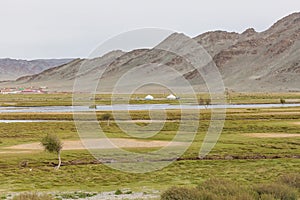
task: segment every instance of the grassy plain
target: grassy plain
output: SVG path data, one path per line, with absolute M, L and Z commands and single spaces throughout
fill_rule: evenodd
M 54 120 L 47 122 L 17 123 L 0 123 L 0 193 L 6 193 L 10 191 L 90 191 L 94 192 L 107 191 L 114 191 L 118 189 L 127 188 L 133 191 L 146 191 L 157 190 L 162 191 L 171 186 L 194 186 L 212 177 L 226 178 L 236 182 L 250 185 L 272 181 L 282 174 L 293 173 L 300 173 L 300 107 L 287 108 L 234 109 L 228 109 L 224 129 L 218 143 L 204 160 L 197 159 L 198 154 L 209 125 L 211 114 L 209 109 L 200 112 L 200 124 L 195 138 L 192 144 L 182 157 L 162 170 L 143 174 L 126 173 L 112 169 L 102 164 L 97 163 L 87 150 L 66 150 L 62 152 L 63 165 L 59 171 L 53 170 L 53 163 L 57 162 L 56 155 L 37 150 L 22 152 L 5 148 L 14 145 L 27 143 L 38 142 L 47 134 L 52 133 L 56 134 L 63 140 L 79 140 L 72 113 L 0 113 L 0 119 L 38 119 Z M 71 96 L 67 95 L 15 96 L 0 97 L 0 103 L 14 102 L 18 105 L 38 106 L 47 105 L 70 105 Z M 181 115 L 179 110 L 170 110 L 164 127 L 158 134 L 145 140 L 156 140 L 169 141 L 175 136 Z M 269 103 L 273 101 L 277 103 L 279 98 L 294 100 L 300 98 L 300 94 L 270 94 L 258 95 L 245 94 L 241 96 L 235 96 L 232 103 L 259 102 Z M 123 132 L 112 119 L 109 125 L 101 117 L 105 112 L 97 112 L 97 117 L 107 136 L 111 138 L 130 138 L 130 136 Z M 131 111 L 131 117 L 135 120 L 149 120 L 149 112 Z M 155 150 L 158 148 L 131 148 L 127 151 L 142 152 Z M 262 138 L 250 136 L 254 133 L 259 134 L 274 134 L 274 137 Z M 293 134 L 292 137 L 277 137 L 277 134 Z M 148 122 L 138 122 L 138 125 L 145 126 Z M 25 161 L 29 163 L 24 168 L 21 165 Z M 89 113 L 82 113 L 88 119 Z
M 72 106 L 73 95 L 69 93 L 62 93 L 60 94 L 0 94 L 0 106 Z M 151 101 L 147 101 L 143 100 L 146 94 L 134 94 L 130 95 L 122 94 L 116 94 L 112 96 L 111 94 L 96 94 L 95 96 L 91 95 L 77 94 L 73 97 L 76 97 L 77 101 L 87 105 L 94 103 L 98 105 L 108 105 L 112 103 L 125 103 L 125 99 L 130 99 L 130 104 L 143 104 L 147 103 L 164 104 L 178 104 L 179 101 L 169 100 L 165 99 L 168 94 L 153 94 L 155 100 Z M 280 103 L 281 98 L 286 100 L 286 103 L 300 103 L 300 93 L 235 93 L 231 93 L 226 97 L 230 103 L 235 104 L 260 103 Z M 195 103 L 194 96 L 185 94 L 177 94 L 177 96 L 181 98 L 180 103 Z M 205 93 L 201 94 L 196 95 L 198 99 L 202 98 L 205 99 L 209 98 L 209 95 Z

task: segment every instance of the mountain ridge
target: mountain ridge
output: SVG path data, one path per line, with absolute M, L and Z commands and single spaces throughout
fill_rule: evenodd
M 205 49 L 218 68 L 222 76 L 226 88 L 236 91 L 243 92 L 277 92 L 300 91 L 300 17 L 300 13 L 294 13 L 279 20 L 266 30 L 258 33 L 254 28 L 249 28 L 241 33 L 222 31 L 220 30 L 207 32 L 194 37 L 193 40 Z M 92 70 L 88 71 L 81 75 L 86 81 L 100 79 L 95 75 L 102 74 L 101 81 L 103 87 L 109 92 L 113 84 L 117 83 L 117 79 L 132 69 L 139 66 L 144 66 L 136 77 L 146 77 L 150 80 L 158 80 L 155 74 L 159 73 L 161 77 L 169 79 L 167 84 L 177 86 L 178 77 L 164 75 L 168 73 L 168 68 L 174 69 L 181 73 L 193 86 L 198 86 L 205 91 L 205 84 L 202 77 L 196 70 L 192 68 L 191 64 L 183 58 L 171 52 L 164 52 L 158 48 L 163 46 L 165 49 L 169 46 L 176 48 L 185 50 L 184 54 L 189 54 L 188 47 L 179 45 L 188 45 L 188 38 L 180 33 L 174 33 L 168 37 L 153 49 L 139 49 L 127 52 L 113 51 L 111 57 L 105 56 L 92 60 L 85 59 L 69 63 L 52 69 L 50 74 L 46 71 L 30 77 L 18 79 L 17 81 L 8 83 L 14 85 L 39 84 L 53 86 L 53 90 L 62 91 L 71 91 L 73 86 L 74 81 L 78 76 L 77 72 L 84 61 Z M 132 84 L 132 79 L 122 85 L 125 89 L 127 85 Z M 60 84 L 57 83 L 53 84 L 50 80 L 61 81 Z M 89 86 L 85 85 L 83 88 L 87 90 Z M 59 87 L 58 85 L 64 85 L 64 87 Z M 70 74 L 67 76 L 62 76 L 65 74 Z M 178 41 L 182 38 L 182 42 Z
M 29 60 L 19 59 L 3 58 L 1 59 L 0 60 L 0 80 L 14 80 L 22 76 L 26 76 L 36 74 L 41 72 L 47 69 L 58 66 L 64 64 L 65 64 L 73 60 L 74 59 L 43 59 Z

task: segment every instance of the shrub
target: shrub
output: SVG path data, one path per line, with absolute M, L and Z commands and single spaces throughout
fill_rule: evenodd
M 92 109 L 96 109 L 97 107 L 97 105 L 93 104 L 95 105 L 90 105 L 89 108 Z
M 119 189 L 115 191 L 115 195 L 120 195 L 124 193 Z
M 293 174 L 283 176 L 278 179 L 279 183 L 261 184 L 254 187 L 254 188 L 241 185 L 237 183 L 230 181 L 221 179 L 213 178 L 206 181 L 200 185 L 196 188 L 177 187 L 173 187 L 164 192 L 161 196 L 161 200 L 297 200 L 298 194 L 296 188 L 300 187 L 299 186 L 299 175 Z
M 23 193 L 25 194 L 20 194 L 14 197 L 13 200 L 54 200 L 54 198 L 52 196 L 44 194 L 39 194 L 41 195 L 34 193 Z
M 204 105 L 204 99 L 200 98 L 198 101 L 199 105 Z
M 260 195 L 258 196 L 262 196 L 266 194 L 268 195 L 272 195 L 275 199 L 286 200 L 297 200 L 297 192 L 295 189 L 288 186 L 284 184 L 272 183 L 270 184 L 262 184 L 255 187 L 255 191 Z
M 109 120 L 113 117 L 112 116 L 110 113 L 106 113 L 102 115 L 101 118 L 103 120 Z
M 110 124 L 110 120 L 112 119 L 112 115 L 110 113 L 106 113 L 102 115 L 101 118 L 103 120 L 107 121 L 107 126 L 111 125 Z
M 90 193 L 82 192 L 78 192 L 75 194 L 79 197 L 77 198 L 85 198 L 92 197 L 97 195 L 97 193 Z
M 199 191 L 203 191 L 207 190 L 219 196 L 224 199 L 246 199 L 244 200 L 250 199 L 254 199 L 255 195 L 255 193 L 252 189 L 245 187 L 233 182 L 226 180 L 214 178 L 213 178 L 206 181 L 198 187 Z
M 200 196 L 201 196 L 200 192 L 196 189 L 195 188 L 177 187 L 172 187 L 167 190 L 161 195 L 161 200 L 201 200 Z M 209 200 L 208 198 L 207 200 Z
M 272 196 L 274 195 L 267 194 L 263 194 L 262 196 L 261 194 L 260 200 L 277 200 Z
M 278 182 L 281 183 L 285 184 L 291 187 L 298 188 L 296 189 L 300 190 L 300 175 L 298 174 L 286 174 L 288 175 L 284 175 L 280 177 L 279 176 Z

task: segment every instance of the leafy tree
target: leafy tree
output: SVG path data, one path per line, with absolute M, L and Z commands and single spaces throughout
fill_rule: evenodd
M 58 157 L 58 166 L 54 169 L 59 169 L 61 165 L 61 151 L 63 147 L 63 145 L 59 138 L 55 135 L 48 134 L 47 136 L 42 139 L 41 143 L 43 146 L 45 150 L 51 153 L 57 153 Z
M 199 105 L 204 105 L 206 109 L 208 106 L 209 105 L 211 104 L 211 99 L 206 99 L 200 98 L 198 101 Z
M 205 103 L 206 108 L 208 108 L 208 107 L 211 103 L 211 99 L 205 99 L 204 105 Z
M 103 118 L 101 119 L 107 121 L 107 124 L 109 127 L 110 123 L 111 118 L 112 120 L 112 115 L 110 113 L 107 113 L 103 114 L 101 118 Z
M 204 99 L 200 97 L 200 99 L 198 101 L 199 105 L 204 105 Z

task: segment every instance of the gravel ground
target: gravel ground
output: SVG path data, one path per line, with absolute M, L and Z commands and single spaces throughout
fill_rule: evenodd
M 137 192 L 129 194 L 124 194 L 116 195 L 115 192 L 111 191 L 113 192 L 103 192 L 91 197 L 81 198 L 61 198 L 61 194 L 53 193 L 48 193 L 55 197 L 59 197 L 59 199 L 66 200 L 76 199 L 77 200 L 156 200 L 160 199 L 160 195 L 159 191 L 152 191 L 151 194 L 141 192 Z M 6 195 L 6 200 L 12 200 L 14 196 L 15 196 L 21 193 L 11 193 L 8 195 Z M 63 193 L 66 194 L 74 195 L 74 193 Z
M 127 194 L 115 195 L 115 193 L 113 192 L 103 192 L 105 193 L 101 193 L 95 196 L 82 199 L 78 199 L 81 200 L 135 200 L 154 199 L 159 199 L 160 195 L 156 194 L 151 194 L 137 193 Z

